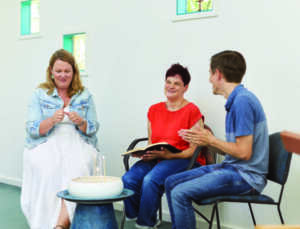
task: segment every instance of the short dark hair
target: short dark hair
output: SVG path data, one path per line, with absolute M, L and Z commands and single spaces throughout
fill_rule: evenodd
M 212 73 L 216 73 L 215 72 L 217 68 L 224 76 L 227 82 L 241 83 L 239 82 L 241 82 L 246 71 L 246 62 L 242 54 L 236 51 L 228 50 L 226 50 L 218 53 L 212 56 L 210 66 Z
M 181 78 L 184 84 L 184 86 L 188 85 L 191 79 L 190 73 L 186 67 L 184 67 L 178 63 L 174 64 L 166 71 L 165 79 L 169 78 L 167 77 L 172 77 L 178 74 Z

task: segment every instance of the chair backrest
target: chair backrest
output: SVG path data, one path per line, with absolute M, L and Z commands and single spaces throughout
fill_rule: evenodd
M 195 150 L 189 164 L 187 168 L 187 170 L 194 168 L 195 163 L 200 153 L 202 153 L 204 156 L 206 160 L 206 163 L 207 165 L 211 164 L 215 164 L 216 162 L 216 152 L 212 150 L 206 146 L 198 146 Z M 204 128 L 208 130 L 213 134 L 213 132 L 209 126 L 205 124 L 204 127 Z
M 215 164 L 216 162 L 216 154 L 217 154 L 216 152 L 212 150 L 207 147 L 206 147 L 202 149 L 202 153 L 204 154 L 206 160 L 206 164 L 208 165 L 211 164 Z M 214 134 L 212 130 L 209 126 L 205 124 L 204 127 L 204 128 L 208 130 L 213 134 Z
M 269 137 L 269 166 L 267 178 L 272 181 L 277 183 L 280 184 L 284 185 L 287 179 L 289 171 L 291 158 L 292 157 L 292 153 L 286 151 L 282 140 L 279 132 L 272 134 Z

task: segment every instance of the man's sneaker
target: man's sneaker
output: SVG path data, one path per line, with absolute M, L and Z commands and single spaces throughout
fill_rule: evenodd
M 149 226 L 143 226 L 136 223 L 136 225 L 135 223 L 136 228 L 143 229 L 157 229 L 157 228 L 161 223 L 162 222 L 158 219 L 156 223 L 153 227 Z

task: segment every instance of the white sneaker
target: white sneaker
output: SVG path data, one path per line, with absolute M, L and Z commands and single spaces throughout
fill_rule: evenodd
M 132 221 L 136 221 L 137 219 L 137 217 L 133 218 L 124 217 L 126 218 L 124 219 L 128 222 Z
M 137 223 L 135 224 L 136 228 L 143 229 L 157 229 L 157 227 L 156 226 L 152 227 L 150 226 L 146 226 L 138 225 Z
M 161 223 L 162 222 L 158 219 L 156 223 L 153 227 L 149 226 L 143 226 L 136 223 L 136 225 L 135 223 L 136 228 L 145 229 L 157 229 L 157 228 Z

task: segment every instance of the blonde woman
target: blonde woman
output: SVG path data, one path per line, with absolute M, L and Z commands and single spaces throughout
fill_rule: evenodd
M 71 53 L 62 49 L 55 52 L 50 59 L 47 71 L 46 82 L 40 84 L 34 92 L 28 108 L 28 116 L 26 124 L 26 143 L 24 153 L 23 176 L 23 181 L 21 197 L 21 206 L 29 224 L 30 228 L 38 229 L 61 228 L 59 229 L 69 228 L 74 210 L 74 204 L 68 203 L 56 197 L 56 193 L 66 188 L 72 178 L 85 175 L 89 175 L 92 173 L 93 161 L 97 153 L 97 140 L 96 135 L 99 125 L 97 119 L 96 112 L 92 96 L 86 88 L 84 88 L 81 82 L 78 68 L 74 58 Z

